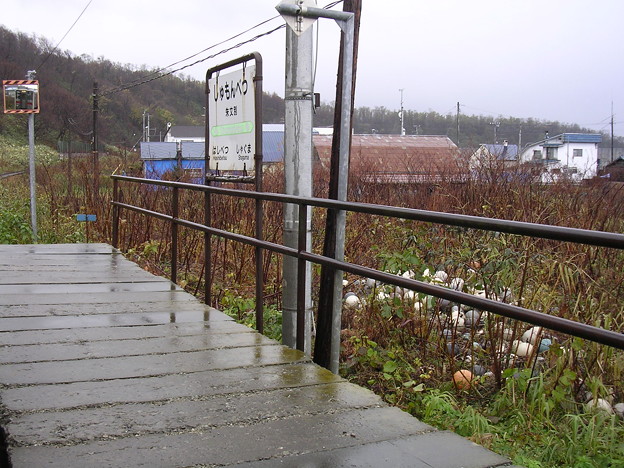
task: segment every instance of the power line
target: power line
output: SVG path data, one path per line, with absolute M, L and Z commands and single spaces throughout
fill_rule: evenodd
M 223 54 L 264 37 L 286 27 L 286 23 L 264 33 L 259 34 L 248 40 L 244 41 L 194 62 L 181 67 L 139 82 L 130 84 L 122 85 L 102 93 L 100 93 L 100 96 L 106 96 L 139 86 L 173 74 L 182 70 Z
M 93 0 L 89 0 L 89 1 L 82 11 L 78 17 L 63 36 L 61 39 L 52 50 L 45 58 L 41 63 L 36 69 L 37 70 L 41 69 L 43 66 L 51 56 L 57 49 L 61 43 L 73 28 L 83 15 Z
M 186 61 L 200 54 L 232 40 L 253 30 L 281 16 L 278 15 L 261 22 L 244 31 L 218 43 L 212 45 L 190 56 L 173 63 L 166 67 L 161 68 L 142 77 L 113 88 L 100 94 L 102 96 L 112 95 L 125 90 L 130 89 L 173 74 L 182 70 L 223 54 L 264 37 L 286 27 L 285 23 L 265 33 L 259 34 L 248 40 L 237 44 L 189 64 L 167 72 L 160 73 L 170 67 Z M 343 0 L 337 0 L 323 7 L 325 9 L 329 9 L 343 2 Z
M 191 59 L 220 45 L 224 44 L 245 34 L 279 17 L 279 15 L 277 15 L 253 26 L 244 31 L 234 35 L 229 38 L 217 43 L 210 46 L 202 50 L 183 59 L 177 61 L 164 67 L 157 69 L 150 73 L 134 80 L 132 80 L 125 84 L 120 86 L 124 86 L 141 81 L 158 74 L 174 66 Z

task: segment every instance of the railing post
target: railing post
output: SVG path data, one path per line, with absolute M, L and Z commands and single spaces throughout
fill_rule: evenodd
M 171 233 L 171 280 L 173 283 L 177 283 L 177 269 L 178 247 L 178 226 L 177 222 L 179 215 L 179 191 L 178 187 L 173 187 L 172 196 L 172 212 Z
M 211 280 L 212 282 L 211 273 L 211 235 L 205 231 L 204 236 L 204 280 L 205 284 L 204 289 L 204 297 L 205 295 L 204 303 L 210 306 L 211 300 Z M 204 223 L 206 227 L 211 227 L 211 196 L 210 192 L 205 192 L 204 201 Z
M 264 329 L 263 323 L 264 285 L 263 258 L 263 249 L 256 245 L 255 250 L 256 287 L 256 328 L 259 333 L 264 334 Z M 257 198 L 255 201 L 256 217 L 255 221 L 256 225 L 256 240 L 263 240 L 263 205 L 262 200 Z M 256 191 L 262 191 L 262 185 L 258 183 L 258 177 L 262 178 L 261 173 L 256 175 Z
M 263 249 L 259 246 L 255 247 L 256 279 L 256 328 L 259 333 L 264 334 L 263 316 L 264 308 L 264 282 L 263 259 Z M 261 125 L 256 129 L 255 140 L 256 154 L 254 155 L 255 165 L 255 188 L 256 192 L 263 192 L 263 152 L 262 130 Z M 255 118 L 256 122 L 262 122 L 263 70 L 261 56 L 258 54 L 255 60 L 256 64 L 256 75 L 254 78 L 256 97 L 255 112 Z M 259 198 L 255 198 L 255 211 L 256 240 L 263 240 L 263 200 Z
M 297 263 L 297 303 L 296 348 L 301 351 L 305 352 L 306 324 L 306 261 L 299 256 Z M 298 232 L 298 252 L 300 253 L 307 250 L 307 216 L 308 206 L 304 204 L 299 204 L 299 212 L 298 217 L 299 221 Z
M 113 203 L 113 211 L 112 216 L 113 220 L 112 231 L 112 243 L 114 248 L 118 248 L 119 240 L 119 207 Z M 118 180 L 113 178 L 113 202 L 119 202 L 118 196 L 119 194 Z

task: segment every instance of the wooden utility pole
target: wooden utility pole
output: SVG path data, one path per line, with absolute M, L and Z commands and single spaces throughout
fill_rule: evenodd
M 613 106 L 613 102 L 612 100 L 611 107 L 611 123 L 610 121 L 611 127 L 611 159 L 610 163 L 614 161 L 614 119 Z
M 99 194 L 99 164 L 98 143 L 97 122 L 99 109 L 98 106 L 98 86 L 97 82 L 93 82 L 93 115 L 92 117 L 93 121 L 92 149 L 93 167 L 93 182 L 94 198 Z
M 71 133 L 68 129 L 67 135 L 68 134 L 67 160 L 68 164 L 67 168 L 68 174 L 68 203 L 74 205 L 74 200 L 73 196 L 74 192 L 73 187 L 73 177 L 72 158 L 71 137 Z
M 334 283 L 336 269 L 323 265 L 321 269 L 318 310 L 317 334 L 314 352 L 314 362 L 337 374 L 339 346 L 332 342 L 332 336 L 336 335 L 336 330 L 332 330 L 336 322 L 339 327 L 340 319 L 333 316 L 335 302 L 342 301 L 342 297 L 336 298 Z M 344 32 L 341 36 L 341 42 L 334 119 L 330 168 L 330 178 L 328 199 L 339 199 L 339 185 L 340 167 L 339 154 L 341 135 L 341 120 L 343 96 L 342 94 L 343 56 Z M 352 75 L 351 112 L 351 122 L 348 128 L 352 128 L 353 112 L 357 66 L 357 56 L 361 7 L 361 0 L 344 0 L 343 11 L 354 13 L 354 29 Z M 334 259 L 337 249 L 337 211 L 329 209 L 327 213 L 323 254 Z
M 460 133 L 460 125 L 459 121 L 460 111 L 460 102 L 457 102 L 456 122 L 456 143 L 459 148 L 460 146 L 460 141 L 459 143 Z

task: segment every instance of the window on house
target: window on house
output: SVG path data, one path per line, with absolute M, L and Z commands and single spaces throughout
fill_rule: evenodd
M 583 149 L 573 149 L 573 157 L 575 158 L 579 157 L 583 157 Z
M 533 160 L 541 160 L 542 158 L 542 151 L 540 150 L 534 150 L 533 153 Z
M 550 147 L 546 148 L 546 159 L 549 160 L 556 160 L 557 158 L 557 148 L 553 147 Z

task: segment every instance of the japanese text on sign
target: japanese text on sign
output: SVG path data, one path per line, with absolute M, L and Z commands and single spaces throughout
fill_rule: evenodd
M 252 89 L 255 72 L 255 66 L 248 66 L 242 69 L 225 74 L 220 74 L 210 78 L 208 88 L 210 93 L 208 115 L 209 137 L 209 169 L 223 171 L 250 171 L 254 170 L 255 140 L 255 97 Z

